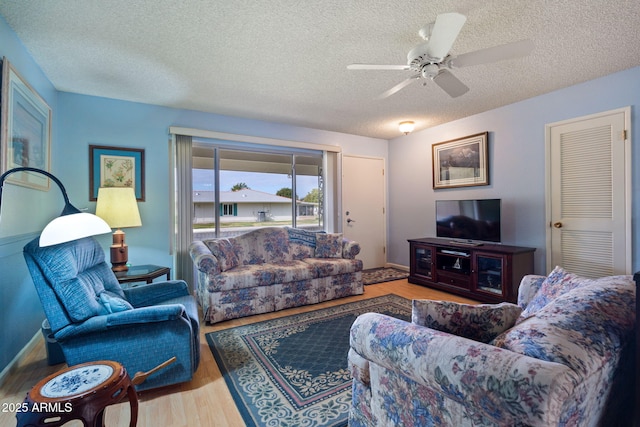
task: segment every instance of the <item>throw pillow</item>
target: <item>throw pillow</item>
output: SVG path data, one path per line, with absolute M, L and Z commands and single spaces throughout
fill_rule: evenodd
M 239 259 L 235 251 L 231 242 L 227 239 L 215 239 L 206 241 L 204 242 L 218 260 L 222 271 L 226 271 L 239 265 Z
M 315 257 L 320 258 L 342 258 L 342 240 L 343 236 L 342 233 L 327 233 L 325 234 L 316 234 L 316 240 Z
M 319 232 L 310 231 L 296 228 L 286 227 L 288 234 L 290 244 L 293 243 L 307 246 L 311 248 L 315 248 L 316 242 L 316 236 Z
M 482 342 L 487 343 L 506 330 L 512 327 L 522 310 L 518 305 L 509 303 L 473 305 L 446 301 L 420 300 L 413 300 L 412 323 Z
M 100 301 L 108 313 L 114 313 L 133 309 L 130 303 L 124 299 L 118 296 L 110 294 L 105 291 L 100 294 L 99 297 Z
M 519 317 L 516 323 L 519 323 L 528 318 L 533 316 L 543 308 L 558 297 L 576 288 L 594 283 L 593 281 L 565 271 L 562 267 L 556 266 L 553 270 L 542 283 L 539 290 L 528 304 Z
M 294 260 L 298 260 L 315 257 L 316 237 L 317 232 L 294 228 L 286 227 L 289 239 L 289 252 Z

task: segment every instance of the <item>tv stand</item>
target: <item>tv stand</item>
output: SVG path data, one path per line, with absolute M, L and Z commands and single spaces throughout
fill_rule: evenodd
M 450 241 L 447 243 L 456 244 L 454 245 L 473 246 L 481 246 L 485 243 L 475 242 L 456 241 Z
M 517 289 L 523 276 L 529 274 L 533 274 L 535 248 L 522 247 L 497 244 L 453 241 L 437 238 L 421 238 L 419 239 L 409 239 L 411 253 L 409 282 L 446 291 L 485 303 L 497 303 L 505 301 L 515 303 L 517 299 Z

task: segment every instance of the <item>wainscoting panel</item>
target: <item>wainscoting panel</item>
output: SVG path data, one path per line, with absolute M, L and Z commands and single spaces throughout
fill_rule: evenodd
M 0 330 L 0 372 L 4 371 L 8 366 L 39 330 L 44 319 L 44 314 L 37 293 L 33 284 L 23 257 L 22 249 L 29 241 L 38 236 L 38 233 L 29 233 L 0 239 L 0 325 L 4 325 Z

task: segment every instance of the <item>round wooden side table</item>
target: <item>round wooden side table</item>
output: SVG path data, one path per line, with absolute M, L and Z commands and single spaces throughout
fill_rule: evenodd
M 95 361 L 72 366 L 51 375 L 38 382 L 28 393 L 23 403 L 25 411 L 17 413 L 17 427 L 58 427 L 71 420 L 77 419 L 82 420 L 84 426 L 104 427 L 104 411 L 107 406 L 118 403 L 128 397 L 131 415 L 130 422 L 131 427 L 137 425 L 138 405 L 137 394 L 130 378 L 123 366 L 115 361 Z

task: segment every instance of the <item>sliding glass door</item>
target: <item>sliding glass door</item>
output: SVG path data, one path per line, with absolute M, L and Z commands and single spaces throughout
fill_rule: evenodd
M 193 209 L 194 239 L 199 240 L 215 237 L 227 237 L 241 234 L 256 227 L 275 226 L 288 226 L 322 231 L 324 225 L 323 153 L 319 151 L 247 146 L 237 148 L 220 141 L 194 141 L 192 153 Z
M 294 172 L 293 188 L 295 189 L 295 227 L 317 231 L 324 230 L 324 225 L 325 208 L 324 205 L 324 190 L 323 159 L 321 155 L 314 156 L 298 154 L 293 156 Z

